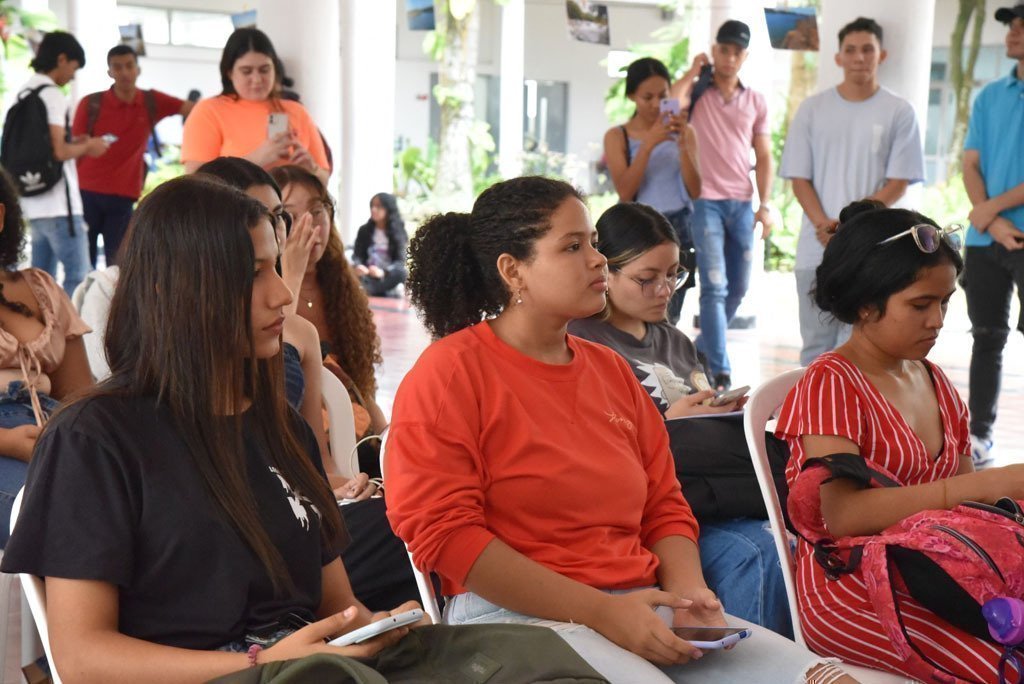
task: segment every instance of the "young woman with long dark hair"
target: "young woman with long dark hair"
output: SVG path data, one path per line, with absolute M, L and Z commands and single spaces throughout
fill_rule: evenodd
M 407 274 L 405 263 L 408 238 L 395 196 L 389 193 L 377 193 L 370 201 L 370 219 L 357 231 L 353 251 L 353 265 L 363 287 L 370 296 L 385 296 L 393 292 L 396 287 L 405 281 Z
M 165 182 L 141 202 L 122 255 L 120 280 L 112 302 L 105 342 L 112 375 L 86 396 L 55 415 L 40 438 L 30 470 L 18 525 L 3 559 L 3 571 L 31 573 L 45 578 L 50 641 L 57 669 L 66 681 L 203 681 L 259 663 L 321 653 L 369 655 L 401 636 L 402 632 L 346 649 L 329 648 L 322 640 L 370 622 L 373 616 L 352 594 L 338 551 L 347 536 L 333 494 L 328 487 L 312 432 L 286 403 L 280 339 L 291 294 L 274 268 L 280 256 L 272 216 L 261 202 L 210 178 L 191 176 Z M 258 640 L 285 636 L 261 652 Z

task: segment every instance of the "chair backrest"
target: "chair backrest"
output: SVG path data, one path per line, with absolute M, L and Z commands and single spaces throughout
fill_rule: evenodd
M 766 446 L 765 428 L 783 402 L 787 394 L 803 376 L 805 368 L 785 372 L 761 385 L 751 394 L 744 411 L 744 432 L 772 530 L 778 554 L 782 565 L 784 581 L 790 608 L 795 642 L 805 645 L 798 617 L 795 583 L 795 562 L 791 550 L 780 501 L 775 485 Z
M 322 378 L 321 389 L 330 427 L 329 432 L 329 443 L 335 465 L 340 474 L 349 478 L 354 477 L 358 470 L 357 459 L 354 454 L 356 445 L 354 417 L 351 401 L 347 390 L 339 378 L 324 366 L 321 370 Z
M 406 544 L 405 546 L 409 561 L 424 610 L 430 617 L 434 624 L 441 624 L 441 610 L 430 578 L 417 568 Z M 385 428 L 381 435 L 380 462 L 381 472 L 384 473 L 385 458 L 389 429 Z
M 48 637 L 48 626 L 46 614 L 46 603 L 45 584 L 41 577 L 25 573 L 19 573 L 24 597 L 28 605 L 43 646 L 45 654 L 50 666 L 52 684 L 60 684 L 61 680 L 54 663 Z M 13 503 L 10 521 L 10 530 L 13 535 L 20 509 L 25 488 L 21 488 Z M 23 633 L 22 638 L 27 638 Z

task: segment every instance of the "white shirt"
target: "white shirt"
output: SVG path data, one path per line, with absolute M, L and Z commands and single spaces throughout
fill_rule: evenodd
M 36 72 L 17 92 L 22 92 L 46 84 L 54 87 L 46 87 L 39 91 L 39 95 L 47 110 L 47 124 L 64 128 L 69 112 L 69 100 L 49 76 Z M 47 192 L 31 197 L 20 198 L 20 205 L 26 218 L 30 219 L 67 216 L 68 212 L 67 199 L 65 191 L 65 180 L 62 179 Z M 83 212 L 75 160 L 69 159 L 64 162 L 64 177 L 69 185 L 72 214 L 80 216 Z

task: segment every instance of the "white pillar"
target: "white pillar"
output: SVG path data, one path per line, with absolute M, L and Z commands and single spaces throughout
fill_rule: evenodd
M 72 84 L 72 100 L 76 101 L 90 93 L 107 89 L 113 83 L 107 74 L 106 55 L 109 50 L 120 42 L 117 18 L 117 0 L 68 0 L 68 29 L 76 38 L 83 47 L 86 57 L 86 66 L 78 71 Z
M 498 142 L 498 161 L 499 173 L 505 178 L 520 176 L 522 168 L 521 160 L 523 135 L 524 65 L 525 30 L 525 0 L 507 0 L 501 11 L 500 86 L 500 138 Z
M 295 3 L 286 3 L 279 0 L 260 0 L 257 9 L 257 26 L 269 36 L 279 57 L 284 62 L 286 74 L 294 80 L 294 90 L 300 94 L 301 101 L 323 134 L 332 151 L 335 170 L 340 168 L 342 139 L 341 128 L 341 97 L 338 85 L 341 80 L 341 51 L 340 44 L 341 22 L 339 3 L 334 0 L 305 0 Z M 302 29 L 298 27 L 315 27 L 315 31 Z M 331 193 L 336 195 L 337 191 L 332 182 Z
M 341 3 L 341 52 L 342 134 L 341 154 L 336 156 L 337 168 L 340 174 L 339 225 L 346 242 L 354 238 L 355 230 L 368 219 L 370 198 L 377 192 L 393 192 L 393 166 L 395 127 L 394 97 L 396 76 L 397 4 L 394 0 L 367 2 L 351 0 Z M 325 83 L 322 87 L 333 88 L 334 83 Z

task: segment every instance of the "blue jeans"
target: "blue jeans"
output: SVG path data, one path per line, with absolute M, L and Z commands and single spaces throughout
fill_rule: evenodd
M 539 625 L 551 628 L 592 666 L 613 684 L 705 684 L 709 682 L 733 683 L 790 684 L 804 680 L 802 674 L 816 664 L 831 660 L 818 657 L 805 648 L 781 636 L 755 626 L 751 637 L 729 651 L 708 651 L 701 659 L 682 665 L 658 666 L 612 642 L 596 631 L 582 624 L 545 620 L 504 609 L 471 592 L 449 598 L 445 608 L 444 622 L 451 624 L 511 623 Z M 672 620 L 672 609 L 659 606 L 656 613 L 669 625 Z M 751 627 L 748 623 L 727 615 L 730 626 Z M 608 591 L 616 595 L 625 591 Z
M 0 548 L 4 548 L 9 537 L 10 519 L 14 500 L 26 481 L 28 463 L 22 460 L 0 454 Z M 0 428 L 6 429 L 35 424 L 35 419 L 28 390 L 24 386 L 21 381 L 12 381 L 4 392 L 0 392 Z M 45 394 L 38 395 L 43 412 L 47 415 L 51 414 L 57 406 L 57 401 Z
M 31 257 L 31 265 L 56 277 L 58 261 L 64 267 L 64 280 L 62 284 L 69 297 L 82 281 L 90 269 L 87 232 L 82 216 L 73 216 L 74 235 L 69 234 L 68 220 L 66 216 L 30 219 L 32 252 Z
M 750 201 L 732 200 L 695 200 L 693 231 L 700 285 L 700 334 L 695 341 L 697 348 L 706 356 L 712 376 L 732 372 L 726 349 L 726 331 L 748 289 L 750 276 L 753 239 L 754 212 Z
M 766 521 L 749 518 L 700 523 L 699 543 L 702 570 L 708 586 L 718 595 L 726 613 L 769 629 L 788 638 L 793 636 L 791 617 L 782 571 L 772 533 Z

